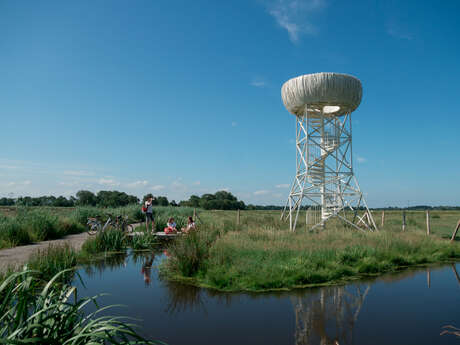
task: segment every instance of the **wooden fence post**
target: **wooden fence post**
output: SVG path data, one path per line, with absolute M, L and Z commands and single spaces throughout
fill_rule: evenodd
M 458 230 L 459 230 L 460 226 L 460 220 L 459 220 L 455 229 L 453 233 L 451 238 L 451 242 L 454 241 L 456 235 Z
M 427 233 L 428 237 L 430 234 L 430 230 L 431 232 L 430 225 L 430 213 L 428 209 L 426 212 L 426 219 Z
M 402 231 L 405 231 L 406 227 L 406 215 L 405 210 L 403 210 L 402 217 Z
M 193 219 L 195 222 L 196 218 L 196 208 L 194 208 L 193 213 Z
M 237 220 L 236 220 L 238 227 L 240 224 L 240 209 L 238 209 L 237 212 Z
M 385 212 L 383 209 L 381 219 L 381 226 L 383 229 L 385 218 Z

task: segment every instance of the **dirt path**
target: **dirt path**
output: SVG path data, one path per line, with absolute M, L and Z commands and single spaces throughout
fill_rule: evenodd
M 30 255 L 37 251 L 39 249 L 44 249 L 51 245 L 62 245 L 67 243 L 77 250 L 80 250 L 83 244 L 89 236 L 86 232 L 79 234 L 69 235 L 61 239 L 40 242 L 32 244 L 5 249 L 0 249 L 0 273 L 5 271 L 9 268 L 7 267 L 16 268 L 23 266 L 29 259 Z M 135 223 L 130 225 L 132 225 L 134 229 L 142 225 L 145 226 L 145 223 Z
M 31 254 L 40 249 L 44 249 L 51 245 L 61 245 L 67 243 L 77 250 L 81 250 L 80 249 L 85 241 L 89 236 L 85 231 L 84 233 L 72 235 L 67 236 L 61 239 L 55 240 L 45 241 L 33 244 L 21 246 L 5 249 L 0 250 L 0 272 L 5 271 L 8 267 L 12 267 L 16 268 L 20 267 L 25 264 L 28 260 Z

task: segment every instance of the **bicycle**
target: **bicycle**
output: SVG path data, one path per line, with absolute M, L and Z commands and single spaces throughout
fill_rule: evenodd
M 123 217 L 118 215 L 115 219 L 111 219 L 114 217 L 110 214 L 107 214 L 108 218 L 106 222 L 102 225 L 101 217 L 98 215 L 95 217 L 89 217 L 86 225 L 87 227 L 87 233 L 90 235 L 94 235 L 99 232 L 103 232 L 107 230 L 106 229 L 110 227 L 114 229 L 119 230 L 125 233 L 133 232 L 133 226 L 128 223 L 128 216 Z

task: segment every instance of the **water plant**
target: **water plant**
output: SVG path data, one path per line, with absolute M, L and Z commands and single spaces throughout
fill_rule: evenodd
M 59 281 L 69 282 L 74 276 L 73 270 L 68 270 L 70 268 L 75 268 L 78 260 L 78 253 L 68 244 L 66 243 L 62 245 L 51 245 L 44 249 L 40 249 L 31 255 L 28 262 L 28 268 L 39 273 L 40 278 L 46 280 L 50 279 L 58 273 L 67 269 L 64 273 L 59 276 Z
M 82 251 L 87 254 L 93 254 L 107 252 L 114 252 L 123 250 L 126 246 L 126 235 L 121 231 L 114 229 L 110 229 L 108 230 L 99 232 L 94 236 L 86 240 L 82 247 Z
M 0 284 L 0 294 L 2 301 L 0 305 L 0 344 L 70 344 L 74 345 L 93 344 L 160 344 L 160 342 L 151 341 L 143 338 L 133 329 L 134 325 L 128 322 L 127 318 L 111 316 L 99 316 L 99 313 L 104 312 L 116 306 L 101 307 L 97 301 L 98 296 L 93 297 L 79 298 L 77 292 L 77 288 L 68 284 L 59 283 L 60 277 L 66 274 L 65 270 L 57 274 L 48 281 L 41 280 L 36 271 L 26 269 L 20 272 L 12 274 Z M 91 306 L 97 311 L 84 313 Z

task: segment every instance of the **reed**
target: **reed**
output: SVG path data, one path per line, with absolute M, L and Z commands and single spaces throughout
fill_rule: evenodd
M 34 270 L 25 270 L 13 274 L 0 284 L 0 295 L 2 299 L 0 306 L 0 343 L 9 344 L 72 344 L 76 345 L 91 344 L 159 344 L 161 343 L 145 339 L 138 334 L 127 318 L 111 316 L 99 316 L 100 312 L 105 312 L 116 306 L 101 306 L 97 301 L 98 296 L 86 298 L 79 298 L 77 288 L 68 284 L 59 283 L 60 277 L 66 274 L 66 271 L 62 271 L 47 281 L 42 281 Z M 97 311 L 84 313 L 91 307 Z

